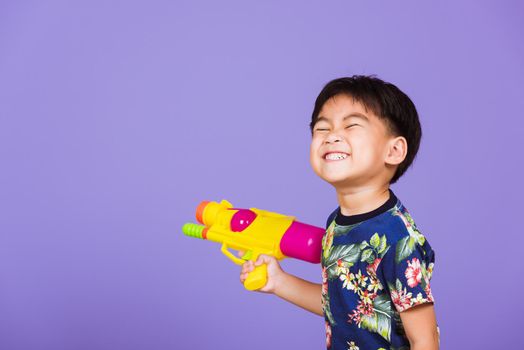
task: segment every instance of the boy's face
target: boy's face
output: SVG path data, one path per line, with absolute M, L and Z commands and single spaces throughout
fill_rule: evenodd
M 388 130 L 384 122 L 371 112 L 366 110 L 361 103 L 354 101 L 352 97 L 345 95 L 336 95 L 325 103 L 319 114 L 318 120 L 314 126 L 310 152 L 310 162 L 316 174 L 337 188 L 349 186 L 363 186 L 391 180 L 391 169 L 387 170 L 385 159 L 388 153 L 389 141 L 395 137 Z

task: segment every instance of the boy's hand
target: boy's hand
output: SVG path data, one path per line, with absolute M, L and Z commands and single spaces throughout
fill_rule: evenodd
M 250 272 L 254 270 L 255 266 L 259 266 L 263 264 L 267 264 L 267 282 L 265 286 L 256 291 L 266 293 L 271 293 L 287 301 L 318 315 L 323 317 L 323 312 L 321 300 L 321 284 L 312 283 L 299 278 L 282 270 L 276 258 L 266 255 L 260 255 L 256 262 L 248 261 L 243 264 L 240 276 L 240 281 L 244 283 Z M 237 254 L 241 257 L 244 256 L 244 252 L 241 251 Z
M 275 294 L 282 276 L 284 273 L 279 264 L 277 259 L 272 256 L 266 255 L 261 254 L 258 258 L 256 262 L 251 261 L 247 261 L 242 265 L 242 269 L 240 275 L 240 282 L 243 284 L 247 278 L 250 272 L 254 270 L 255 266 L 259 266 L 263 264 L 267 264 L 267 282 L 265 286 L 256 291 Z M 239 252 L 238 256 L 243 256 L 245 252 Z

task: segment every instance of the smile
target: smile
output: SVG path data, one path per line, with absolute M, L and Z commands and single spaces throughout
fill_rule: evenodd
M 344 153 L 327 153 L 324 157 L 324 159 L 329 160 L 342 160 L 347 158 L 348 156 L 348 154 Z

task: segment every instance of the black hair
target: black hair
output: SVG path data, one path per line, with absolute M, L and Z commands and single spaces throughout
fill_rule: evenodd
M 386 126 L 393 135 L 404 137 L 407 141 L 407 154 L 405 159 L 398 167 L 390 183 L 394 183 L 402 176 L 412 163 L 418 151 L 422 134 L 421 127 L 417 111 L 415 106 L 409 97 L 393 84 L 384 81 L 374 76 L 369 76 L 354 75 L 354 76 L 335 79 L 326 84 L 316 99 L 311 121 L 310 125 L 311 133 L 318 119 L 320 111 L 326 102 L 337 95 L 346 95 L 351 97 L 357 102 L 361 103 L 366 109 L 371 111 L 378 117 L 385 122 Z

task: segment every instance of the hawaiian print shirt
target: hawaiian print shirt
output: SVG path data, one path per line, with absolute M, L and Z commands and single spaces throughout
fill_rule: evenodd
M 434 252 L 425 238 L 417 228 L 409 213 L 391 191 L 390 198 L 384 205 L 370 213 L 352 216 L 342 216 L 339 208 L 331 214 L 323 240 L 322 263 L 323 284 L 322 289 L 322 302 L 326 323 L 326 334 L 327 348 L 334 350 L 347 349 L 352 350 L 409 349 L 409 342 L 405 335 L 399 313 L 417 305 L 434 301 L 430 287 L 430 283 L 434 262 Z

